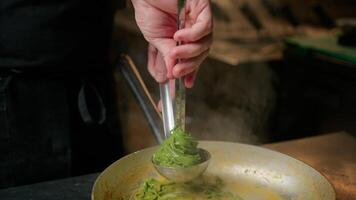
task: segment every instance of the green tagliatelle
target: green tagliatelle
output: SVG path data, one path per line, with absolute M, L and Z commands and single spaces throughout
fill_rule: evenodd
M 199 153 L 199 149 L 197 148 L 198 142 L 193 139 L 191 135 L 183 131 L 181 128 L 178 127 L 171 131 L 171 136 L 163 142 L 159 148 L 153 156 L 153 161 L 157 164 L 161 166 L 170 167 L 188 167 L 200 163 L 202 159 Z
M 138 190 L 130 199 L 139 200 L 205 200 L 209 199 L 214 200 L 243 200 L 241 197 L 223 189 L 224 185 L 223 181 L 220 178 L 216 177 L 209 180 L 205 178 L 195 180 L 191 182 L 185 183 L 177 183 L 164 181 L 160 181 L 151 178 L 144 181 Z M 125 200 L 123 197 L 119 200 Z

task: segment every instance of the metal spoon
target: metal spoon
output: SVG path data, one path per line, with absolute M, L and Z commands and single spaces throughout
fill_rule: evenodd
M 199 153 L 202 159 L 202 162 L 192 166 L 188 167 L 167 167 L 161 166 L 157 164 L 156 165 L 152 158 L 152 160 L 151 160 L 154 166 L 158 173 L 169 180 L 176 182 L 188 182 L 198 177 L 204 173 L 208 166 L 210 161 L 211 156 L 209 152 L 205 150 L 200 148 Z
M 175 80 L 175 90 L 176 94 L 175 103 L 175 115 L 174 117 L 172 101 L 170 90 L 169 81 L 163 84 L 160 84 L 160 93 L 162 105 L 162 112 L 164 128 L 165 137 L 168 138 L 171 132 L 175 127 L 176 124 L 184 130 L 185 126 L 185 92 L 184 79 L 180 78 Z M 177 182 L 185 182 L 190 181 L 198 177 L 205 172 L 209 164 L 211 156 L 209 152 L 203 149 L 199 149 L 199 153 L 201 158 L 201 162 L 195 165 L 188 167 L 167 167 L 161 166 L 155 163 L 153 159 L 151 160 L 155 168 L 161 175 L 170 180 Z M 177 26 L 178 30 L 184 27 L 185 19 L 185 0 L 178 0 L 178 9 Z M 177 44 L 178 45 L 182 44 L 179 41 Z
M 161 166 L 155 163 L 153 159 L 151 160 L 157 172 L 166 178 L 173 181 L 178 182 L 185 182 L 193 180 L 199 176 L 204 173 L 208 166 L 211 156 L 209 152 L 203 149 L 199 149 L 199 153 L 202 160 L 203 161 L 193 166 L 187 167 L 169 167 Z M 175 123 L 174 119 L 172 102 L 170 90 L 169 82 L 160 85 L 160 91 L 162 106 L 162 114 L 163 118 L 164 128 L 165 137 L 168 138 L 170 134 L 172 129 L 175 127 Z
M 165 82 L 167 83 L 163 83 L 159 84 L 160 94 L 161 101 L 162 105 L 162 118 L 163 122 L 164 134 L 166 139 L 170 136 L 171 130 L 173 130 L 175 126 L 175 123 L 173 110 L 172 99 L 170 89 L 169 81 Z

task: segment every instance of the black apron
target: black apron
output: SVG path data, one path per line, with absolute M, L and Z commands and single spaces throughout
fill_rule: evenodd
M 119 129 L 115 95 L 113 85 L 112 73 L 108 61 L 108 52 L 111 33 L 113 8 L 109 1 L 101 0 L 0 0 L 0 188 L 65 177 L 72 175 L 78 175 L 100 171 L 123 154 Z
M 9 68 L 37 68 L 41 67 L 48 68 L 72 66 L 74 64 L 85 68 L 98 66 L 107 56 L 106 50 L 108 49 L 112 19 L 113 8 L 109 0 L 0 0 L 0 69 Z

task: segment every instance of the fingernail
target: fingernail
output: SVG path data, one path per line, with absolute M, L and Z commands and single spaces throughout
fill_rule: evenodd
M 177 32 L 174 36 L 174 40 L 179 41 L 181 40 L 181 35 L 178 33 Z
M 178 78 L 180 75 L 181 73 L 182 72 L 174 68 L 172 72 L 173 77 Z
M 170 79 L 174 79 L 174 77 L 172 75 L 168 74 L 167 73 L 167 78 Z
M 185 79 L 186 87 L 188 88 L 192 88 L 193 86 L 193 76 L 187 76 Z
M 193 77 L 194 76 L 190 75 L 186 77 L 186 79 L 188 82 L 192 82 L 193 81 Z

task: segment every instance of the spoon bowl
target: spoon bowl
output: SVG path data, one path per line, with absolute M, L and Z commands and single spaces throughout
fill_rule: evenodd
M 155 163 L 153 159 L 150 160 L 153 164 L 158 173 L 169 180 L 176 182 L 188 182 L 198 177 L 204 173 L 207 168 L 208 167 L 211 156 L 209 152 L 204 149 L 199 148 L 199 152 L 200 156 L 201 156 L 202 160 L 201 162 L 195 165 L 187 167 L 171 167 L 161 166 Z

